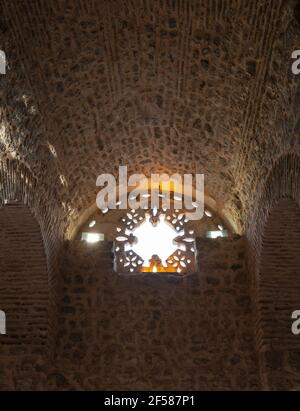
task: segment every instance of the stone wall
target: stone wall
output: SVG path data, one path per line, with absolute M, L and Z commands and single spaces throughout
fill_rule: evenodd
M 112 272 L 111 243 L 100 243 L 93 245 L 77 241 L 68 244 L 64 253 L 62 275 L 63 279 L 62 298 L 60 312 L 57 359 L 59 380 L 62 387 L 117 389 L 251 389 L 259 388 L 258 373 L 253 338 L 253 329 L 251 305 L 247 285 L 247 274 L 245 268 L 245 251 L 243 238 L 223 239 L 198 239 L 198 254 L 199 272 L 185 278 L 155 274 L 143 274 L 131 276 L 122 276 Z
M 228 2 L 200 1 L 112 1 L 60 0 L 51 2 L 3 0 L 0 4 L 0 49 L 5 51 L 9 65 L 7 74 L 0 78 L 0 207 L 8 201 L 19 201 L 29 206 L 39 224 L 45 246 L 50 302 L 48 352 L 56 347 L 57 362 L 60 366 L 48 372 L 48 382 L 37 384 L 23 377 L 23 386 L 80 387 L 112 386 L 117 383 L 158 387 L 158 380 L 166 387 L 172 384 L 196 387 L 233 386 L 247 368 L 239 382 L 252 387 L 251 372 L 244 359 L 234 359 L 223 379 L 220 363 L 225 367 L 232 351 L 239 354 L 244 345 L 245 316 L 250 307 L 245 268 L 231 242 L 204 243 L 199 272 L 195 276 L 181 280 L 156 276 L 133 278 L 118 277 L 111 272 L 112 261 L 106 250 L 101 253 L 76 242 L 64 251 L 59 277 L 58 263 L 62 243 L 78 225 L 81 215 L 95 202 L 97 174 L 111 172 L 116 174 L 119 164 L 129 164 L 129 173 L 142 172 L 149 176 L 153 172 L 205 173 L 207 194 L 215 200 L 219 215 L 226 216 L 238 233 L 246 234 L 249 246 L 249 264 L 254 296 L 260 291 L 258 282 L 264 246 L 263 235 L 271 211 L 278 199 L 290 197 L 300 206 L 299 115 L 299 77 L 291 75 L 291 52 L 299 48 L 300 34 L 299 16 L 294 18 L 295 0 L 261 1 L 239 0 Z M 186 337 L 188 344 L 174 333 L 175 337 L 157 337 L 168 324 Z M 223 328 L 230 329 L 234 339 L 234 350 L 226 345 Z M 271 353 L 271 365 L 280 371 L 283 363 Z M 129 327 L 129 334 L 122 327 L 131 323 L 128 318 L 138 324 L 138 333 Z M 123 360 L 119 380 L 113 379 L 119 358 Z M 157 307 L 162 322 L 161 331 L 154 313 Z M 157 381 L 151 380 L 149 368 L 157 374 Z M 126 380 L 135 373 L 139 382 Z M 236 285 L 236 275 L 241 272 L 242 281 Z M 30 370 L 30 357 L 23 367 Z M 10 386 L 20 386 L 14 377 Z M 60 320 L 59 341 L 55 338 Z M 166 360 L 159 359 L 167 349 Z M 291 373 L 297 375 L 294 364 Z
M 185 277 L 161 274 L 120 275 L 112 272 L 113 256 L 111 252 L 112 244 L 108 242 L 90 244 L 80 241 L 66 242 L 60 260 L 59 308 L 57 320 L 58 330 L 50 351 L 46 344 L 47 327 L 46 302 L 47 276 L 44 252 L 39 230 L 26 207 L 10 205 L 1 210 L 1 245 L 0 308 L 6 311 L 8 319 L 8 336 L 1 336 L 0 357 L 0 389 L 151 389 L 209 389 L 292 389 L 299 386 L 299 351 L 297 347 L 297 337 L 290 334 L 290 310 L 297 309 L 297 237 L 298 229 L 294 230 L 293 216 L 300 211 L 292 200 L 282 200 L 271 214 L 262 243 L 262 261 L 256 297 L 253 301 L 257 303 L 256 323 L 253 309 L 247 269 L 245 239 L 237 236 L 212 240 L 204 238 L 197 239 L 198 273 Z M 287 252 L 285 246 L 292 242 Z M 54 358 L 49 357 L 53 348 Z
M 130 174 L 142 172 L 149 176 L 153 172 L 204 173 L 208 192 L 216 200 L 219 212 L 225 211 L 229 219 L 242 233 L 257 181 L 262 180 L 278 156 L 290 150 L 292 137 L 298 130 L 297 79 L 290 79 L 291 52 L 299 46 L 300 30 L 293 12 L 295 2 L 291 0 L 261 1 L 238 0 L 226 2 L 191 0 L 185 2 L 149 0 L 129 2 L 125 0 L 97 1 L 77 0 L 59 0 L 42 4 L 37 0 L 13 2 L 5 0 L 1 2 L 0 45 L 6 53 L 11 68 L 3 80 L 3 105 L 0 121 L 6 129 L 4 152 L 17 151 L 19 160 L 28 164 L 38 178 L 40 187 L 44 187 L 53 212 L 60 206 L 64 215 L 64 229 L 68 234 L 77 226 L 80 215 L 95 201 L 97 176 L 102 173 L 117 173 L 119 164 L 128 164 Z M 300 150 L 294 140 L 292 150 Z
M 271 211 L 264 232 L 262 244 L 262 252 L 257 291 L 258 319 L 256 331 L 260 357 L 262 377 L 265 386 L 274 389 L 298 388 L 300 380 L 299 374 L 300 368 L 300 356 L 299 337 L 292 334 L 291 327 L 292 321 L 291 316 L 292 312 L 300 308 L 300 281 L 299 272 L 300 258 L 299 254 L 300 240 L 300 209 L 295 201 L 287 198 L 279 200 Z
M 249 271 L 251 275 L 251 295 L 253 295 L 257 318 L 256 327 L 257 345 L 261 354 L 261 368 L 263 383 L 266 387 L 292 388 L 299 385 L 298 371 L 299 367 L 298 348 L 299 343 L 297 337 L 293 336 L 290 331 L 291 320 L 288 311 L 298 310 L 298 294 L 297 287 L 299 274 L 297 250 L 299 249 L 299 232 L 300 180 L 300 165 L 299 156 L 292 152 L 279 158 L 265 180 L 260 182 L 257 188 L 247 228 Z M 282 292 L 285 300 L 282 306 L 279 297 Z M 286 206 L 278 207 L 279 202 L 285 204 L 287 200 Z M 278 324 L 284 327 L 279 332 Z M 291 281 L 294 285 L 291 291 Z
M 7 326 L 6 335 L 0 335 L 0 388 L 31 388 L 41 384 L 40 366 L 44 361 L 48 352 L 47 347 L 49 308 L 49 293 L 47 268 L 43 242 L 39 226 L 26 206 L 15 204 L 0 208 L 0 309 L 6 313 Z

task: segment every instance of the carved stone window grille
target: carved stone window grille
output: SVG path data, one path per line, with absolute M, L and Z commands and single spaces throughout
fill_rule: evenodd
M 114 253 L 115 257 L 114 266 L 115 271 L 119 273 L 130 274 L 134 274 L 144 272 L 158 272 L 173 273 L 180 276 L 189 274 L 195 272 L 196 268 L 196 250 L 195 245 L 194 230 L 188 228 L 188 220 L 183 210 L 174 210 L 150 209 L 148 210 L 135 210 L 127 211 L 121 220 L 118 226 L 114 243 Z M 161 224 L 167 224 L 174 232 L 173 242 L 174 248 L 174 252 L 166 258 L 162 260 L 158 249 L 156 254 L 152 255 L 149 261 L 144 261 L 142 257 L 135 251 L 136 245 L 144 238 L 139 238 L 135 235 L 141 225 L 150 222 L 154 228 Z

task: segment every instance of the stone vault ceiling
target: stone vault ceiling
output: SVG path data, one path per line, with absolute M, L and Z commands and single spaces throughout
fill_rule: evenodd
M 10 67 L 6 87 L 7 111 L 4 118 L 7 124 L 8 147 L 15 147 L 18 156 L 45 185 L 49 184 L 74 218 L 95 201 L 95 179 L 99 173 L 116 172 L 119 165 L 128 165 L 131 172 L 143 172 L 148 175 L 155 171 L 204 173 L 208 190 L 222 208 L 228 201 L 236 201 L 238 209 L 240 200 L 235 200 L 236 189 L 242 181 L 248 146 L 262 104 L 273 45 L 278 35 L 292 18 L 284 0 L 210 0 L 204 1 L 150 0 L 18 1 L 2 0 L 6 27 L 3 31 Z M 15 92 L 8 88 L 13 85 Z

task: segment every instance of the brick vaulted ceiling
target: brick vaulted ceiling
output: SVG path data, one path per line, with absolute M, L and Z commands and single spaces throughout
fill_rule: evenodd
M 299 27 L 293 15 L 294 1 L 274 0 L 69 0 L 17 0 L 2 0 L 1 34 L 10 67 L 5 80 L 2 98 L 6 103 L 0 118 L 6 129 L 1 146 L 4 151 L 16 153 L 18 159 L 26 164 L 41 185 L 66 211 L 68 224 L 95 201 L 97 175 L 104 172 L 116 172 L 119 165 L 129 165 L 129 172 L 143 172 L 148 175 L 153 171 L 205 173 L 207 191 L 238 225 L 250 204 L 259 178 L 265 177 L 277 157 L 288 148 L 291 139 L 283 137 L 295 129 L 297 123 L 296 100 L 296 81 L 288 76 L 291 51 L 299 47 Z M 286 104 L 292 108 L 288 114 Z

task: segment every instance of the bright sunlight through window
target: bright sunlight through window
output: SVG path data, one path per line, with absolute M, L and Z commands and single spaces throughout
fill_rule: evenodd
M 177 250 L 179 247 L 172 242 L 180 233 L 176 232 L 174 228 L 165 221 L 164 216 L 160 216 L 158 223 L 154 226 L 149 220 L 151 217 L 147 216 L 145 221 L 134 230 L 133 234 L 137 237 L 138 241 L 132 248 L 137 254 L 143 258 L 145 267 L 149 267 L 152 256 L 157 255 L 159 256 L 164 266 L 167 266 L 166 262 L 167 258 Z
M 102 233 L 82 233 L 82 240 L 87 241 L 89 243 L 95 243 L 100 241 L 104 241 L 104 234 Z

